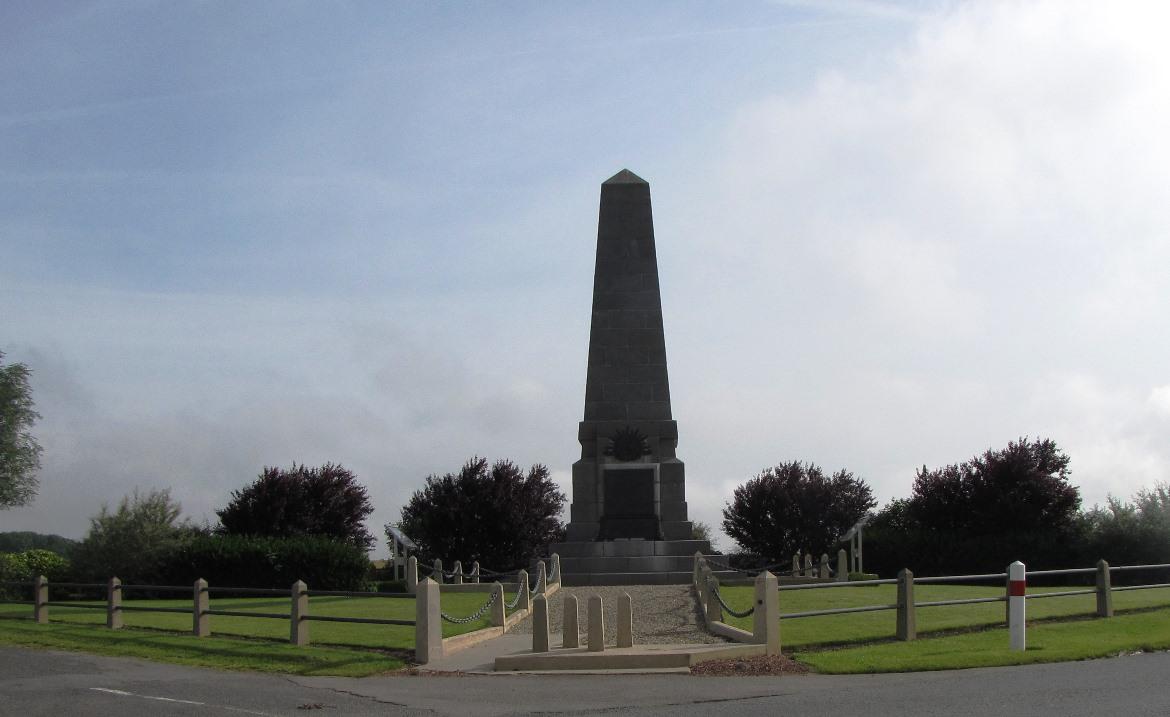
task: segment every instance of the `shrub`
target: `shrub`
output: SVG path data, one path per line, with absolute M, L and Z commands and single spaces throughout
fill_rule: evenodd
M 92 518 L 89 533 L 76 549 L 73 562 L 75 574 L 80 581 L 103 582 L 114 575 L 126 583 L 157 583 L 174 550 L 198 533 L 198 529 L 186 522 L 178 522 L 181 506 L 170 497 L 169 490 L 163 489 L 141 494 L 137 491 L 122 499 L 115 512 L 103 505 L 98 515 Z
M 177 549 L 168 561 L 165 579 L 171 584 L 186 585 L 201 577 L 213 586 L 271 588 L 284 589 L 301 579 L 313 589 L 360 591 L 366 587 L 366 579 L 370 566 L 364 548 L 320 536 L 271 537 L 261 536 L 203 535 L 186 542 Z

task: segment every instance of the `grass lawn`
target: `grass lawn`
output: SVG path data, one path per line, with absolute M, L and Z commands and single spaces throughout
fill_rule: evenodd
M 105 609 L 50 606 L 50 625 L 37 625 L 31 621 L 31 605 L 0 604 L 0 643 L 86 651 L 232 669 L 249 669 L 300 674 L 367 675 L 399 668 L 413 656 L 415 627 L 321 622 L 309 622 L 311 648 L 298 648 L 288 645 L 289 621 L 280 619 L 210 616 L 212 638 L 196 638 L 191 635 L 192 619 L 190 614 L 123 611 L 125 630 L 119 631 L 105 629 Z M 415 599 L 311 597 L 309 615 L 414 620 Z M 212 595 L 210 609 L 289 614 L 289 598 L 218 598 Z M 441 600 L 443 611 L 458 618 L 473 613 L 488 599 L 488 593 L 444 593 Z M 443 623 L 444 638 L 488 627 L 491 619 L 488 615 L 468 624 Z M 190 609 L 191 599 L 124 600 L 123 606 L 179 607 Z M 91 601 L 86 604 L 104 605 L 104 601 Z
M 1010 652 L 1008 631 L 1003 628 L 903 642 L 890 642 L 839 649 L 810 652 L 795 651 L 794 658 L 821 672 L 834 674 L 934 670 L 1076 660 L 1116 655 L 1122 652 L 1170 649 L 1170 608 L 1122 614 L 1108 619 L 1078 619 L 1069 621 L 1029 623 L 1027 631 L 1027 651 Z M 1035 603 L 1054 602 L 1063 598 L 1054 598 Z
M 785 649 L 866 642 L 893 638 L 896 624 L 896 611 L 885 611 L 781 620 L 781 642 Z M 780 613 L 869 605 L 896 603 L 896 585 L 860 585 L 856 587 L 780 591 Z M 984 604 L 920 608 L 916 612 L 917 629 L 920 635 L 949 630 L 982 628 L 1005 623 L 1005 603 L 996 602 Z M 1089 595 L 1027 600 L 1028 621 L 1095 613 L 1095 595 Z M 939 585 L 915 585 L 915 602 L 955 599 L 1002 596 L 1005 589 L 1001 586 Z M 1170 606 L 1170 588 L 1115 592 L 1113 598 L 1115 612 L 1156 607 Z M 724 586 L 720 590 L 728 604 L 737 609 L 746 609 L 753 603 L 753 588 L 749 586 Z M 752 618 L 738 619 L 725 615 L 726 622 L 746 630 L 752 630 Z M 1040 588 L 1029 586 L 1029 593 L 1069 590 L 1073 588 Z

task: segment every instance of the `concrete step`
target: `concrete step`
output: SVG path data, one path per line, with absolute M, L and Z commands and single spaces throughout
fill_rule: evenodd
M 681 572 L 693 569 L 693 558 L 685 556 L 641 556 L 637 557 L 583 557 L 561 558 L 562 573 L 590 573 L 594 572 L 609 573 L 648 572 Z
M 693 556 L 696 551 L 706 554 L 711 552 L 709 542 L 702 540 L 682 540 L 662 541 L 640 540 L 617 540 L 613 541 L 573 542 L 549 544 L 550 552 L 559 554 L 561 558 L 606 557 Z
M 566 586 L 608 586 L 631 585 L 679 585 L 692 583 L 693 571 L 643 572 L 619 572 L 569 573 L 562 570 L 562 584 Z M 736 573 L 730 571 L 714 573 L 720 580 L 729 579 L 736 577 Z

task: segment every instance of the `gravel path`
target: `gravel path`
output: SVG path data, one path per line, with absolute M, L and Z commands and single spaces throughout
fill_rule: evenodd
M 647 586 L 564 587 L 549 599 L 549 614 L 551 641 L 554 645 L 560 643 L 564 598 L 569 595 L 576 596 L 578 603 L 581 644 L 586 644 L 588 626 L 587 611 L 588 599 L 595 594 L 603 598 L 605 610 L 606 644 L 613 644 L 616 640 L 617 602 L 619 595 L 627 592 L 632 598 L 634 637 L 635 644 L 671 644 L 720 643 L 728 641 L 709 633 L 701 626 L 694 594 L 690 585 L 655 585 Z M 532 619 L 528 616 L 509 632 L 521 634 L 532 634 Z

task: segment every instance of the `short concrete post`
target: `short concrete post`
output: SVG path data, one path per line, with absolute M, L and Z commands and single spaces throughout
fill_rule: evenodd
M 1020 561 L 1015 561 L 1008 567 L 1009 579 L 1009 615 L 1008 624 L 1010 636 L 1010 649 L 1014 651 L 1024 651 L 1026 647 L 1025 626 L 1026 566 Z
M 440 585 L 429 577 L 419 582 L 416 596 L 415 653 L 416 662 L 423 664 L 441 658 L 443 654 L 440 591 Z
M 623 593 L 618 597 L 617 624 L 617 632 L 616 645 L 618 648 L 633 647 L 633 630 L 632 597 L 627 593 Z
M 792 561 L 792 568 L 791 573 L 794 578 L 800 575 L 801 565 L 801 557 L 799 551 L 794 554 Z
M 309 602 L 307 592 L 307 585 L 299 579 L 291 586 L 290 637 L 290 643 L 297 646 L 307 646 L 309 642 L 309 624 L 306 618 L 309 613 Z
M 406 589 L 409 594 L 416 594 L 418 582 L 418 562 L 416 556 L 410 556 L 407 560 L 405 571 Z
M 594 595 L 589 598 L 588 605 L 588 652 L 604 652 L 605 631 L 603 601 L 600 595 Z
M 911 641 L 916 639 L 916 619 L 914 601 L 914 592 L 913 573 L 908 569 L 903 569 L 898 572 L 897 595 L 897 613 L 896 634 L 897 640 Z
M 542 652 L 548 652 L 550 643 L 549 636 L 550 631 L 547 601 L 545 595 L 538 595 L 533 601 L 533 644 L 532 649 L 533 653 Z
M 1097 565 L 1096 582 L 1096 595 L 1097 617 L 1113 617 L 1113 610 L 1111 586 L 1111 578 L 1108 562 L 1102 559 L 1098 561 Z
M 543 594 L 547 592 L 547 581 L 548 577 L 545 562 L 542 560 L 538 562 L 538 574 L 537 585 L 539 588 L 539 593 Z
M 437 583 L 442 584 L 444 583 L 444 575 L 442 559 L 436 558 L 433 563 L 432 568 L 432 577 Z
M 848 582 L 849 574 L 846 550 L 842 548 L 838 552 L 837 569 L 836 582 Z
M 119 629 L 123 627 L 122 604 L 122 582 L 116 577 L 112 577 L 108 580 L 107 587 L 107 627 L 111 629 Z
M 491 608 L 491 625 L 503 627 L 506 621 L 506 611 L 504 591 L 502 584 L 498 581 L 493 583 L 492 590 L 495 598 Z
M 518 581 L 520 585 L 519 589 L 520 595 L 520 600 L 517 607 L 518 610 L 531 610 L 531 595 L 529 589 L 528 571 L 521 569 L 518 573 Z
M 480 574 L 481 570 L 480 565 L 478 561 L 473 561 L 472 565 L 471 578 L 472 583 L 476 584 L 480 584 Z
M 754 588 L 755 596 L 753 634 L 755 643 L 766 645 L 766 655 L 780 655 L 780 630 L 778 581 L 775 575 L 767 571 L 763 571 L 756 577 Z
M 576 597 L 572 595 L 566 595 L 564 599 L 562 622 L 562 647 L 567 648 L 575 648 L 579 647 L 579 610 L 578 601 Z
M 697 589 L 699 585 L 699 579 L 701 567 L 701 562 L 703 557 L 701 551 L 696 551 L 693 556 L 692 585 Z
M 453 567 L 453 571 L 454 575 L 452 580 L 453 584 L 463 584 L 463 578 L 461 561 L 455 560 Z
M 550 579 L 557 585 L 561 585 L 561 562 L 559 554 L 553 553 L 551 557 L 552 566 Z
M 48 581 L 45 576 L 40 575 L 35 578 L 34 585 L 34 619 L 37 624 L 48 624 Z
M 812 555 L 808 553 L 804 554 L 804 559 L 803 566 L 804 564 L 803 575 L 805 577 L 813 577 L 813 562 Z
M 209 606 L 208 582 L 201 578 L 193 582 L 193 593 L 192 632 L 197 637 L 206 637 L 210 635 L 210 617 L 207 613 Z
M 818 577 L 822 579 L 830 579 L 829 557 L 827 553 L 823 553 L 820 560 L 818 571 Z
M 714 576 L 708 576 L 706 597 L 707 621 L 709 626 L 713 622 L 723 622 L 722 607 L 717 596 L 718 583 Z

